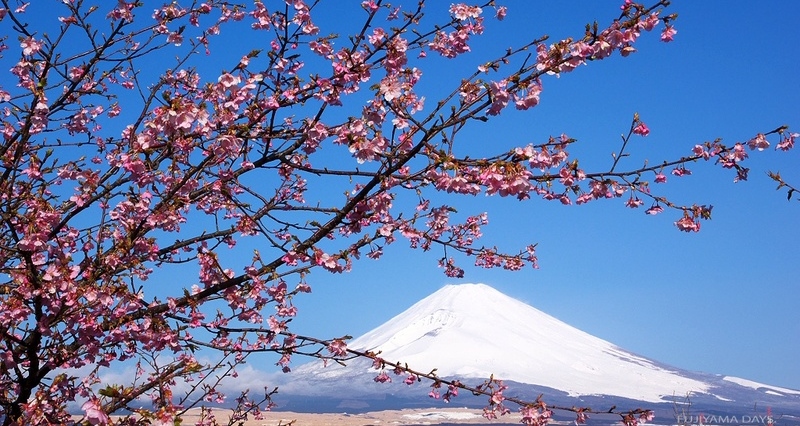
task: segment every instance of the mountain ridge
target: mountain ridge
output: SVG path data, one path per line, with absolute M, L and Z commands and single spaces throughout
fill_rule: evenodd
M 437 369 L 438 376 L 465 379 L 487 379 L 490 375 L 517 384 L 514 389 L 524 392 L 543 392 L 560 400 L 623 401 L 634 403 L 675 405 L 675 401 L 689 397 L 708 406 L 727 405 L 751 409 L 754 405 L 785 406 L 800 413 L 800 391 L 763 384 L 735 377 L 686 371 L 637 355 L 573 327 L 485 284 L 459 284 L 445 286 L 379 326 L 350 342 L 348 346 L 355 349 L 377 351 L 388 361 L 402 361 L 418 371 Z M 323 368 L 322 362 L 312 362 L 295 368 L 282 392 L 327 395 L 371 395 L 383 393 L 401 398 L 412 393 L 398 389 L 399 385 L 371 383 L 377 372 L 368 360 L 353 360 L 345 367 L 333 364 Z
M 437 369 L 441 376 L 478 377 L 496 377 L 563 390 L 572 396 L 595 394 L 606 394 L 659 403 L 664 395 L 683 394 L 693 391 L 708 391 L 703 382 L 673 374 L 666 368 L 575 328 L 520 301 L 505 295 L 486 284 L 446 285 L 377 328 L 352 341 L 348 346 L 354 349 L 380 351 L 384 359 L 405 362 L 419 370 Z M 637 386 L 618 386 L 614 380 L 625 373 L 637 378 Z

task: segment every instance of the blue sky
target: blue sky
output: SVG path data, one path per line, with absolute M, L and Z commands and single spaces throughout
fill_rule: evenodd
M 453 202 L 462 214 L 489 213 L 483 243 L 513 250 L 537 242 L 541 269 L 510 272 L 470 267 L 470 259 L 459 259 L 467 274 L 463 280 L 448 279 L 436 265 L 441 252 L 425 253 L 408 249 L 402 240 L 386 248 L 382 261 L 361 260 L 348 275 L 331 275 L 319 269 L 307 277 L 314 293 L 296 298 L 300 314 L 291 324 L 294 332 L 319 337 L 358 336 L 386 321 L 447 283 L 483 282 L 583 330 L 639 354 L 685 369 L 736 376 L 800 390 L 800 368 L 795 361 L 800 350 L 800 264 L 797 260 L 797 243 L 800 239 L 800 203 L 788 200 L 766 176 L 767 170 L 777 171 L 800 186 L 799 152 L 777 153 L 771 151 L 752 154 L 750 181 L 733 184 L 734 174 L 706 162 L 689 166 L 694 175 L 682 178 L 670 177 L 668 185 L 655 187 L 677 202 L 714 205 L 713 216 L 697 235 L 679 232 L 672 223 L 680 217 L 671 211 L 654 217 L 626 208 L 621 200 L 598 201 L 579 207 L 533 199 L 525 202 L 494 197 L 441 197 L 440 202 Z M 720 138 L 730 145 L 787 124 L 800 133 L 800 37 L 796 20 L 800 13 L 799 2 L 704 1 L 674 0 L 671 11 L 679 14 L 675 42 L 661 43 L 657 32 L 642 36 L 633 55 L 596 62 L 558 78 L 546 77 L 540 105 L 524 113 L 510 111 L 459 136 L 469 150 L 493 152 L 545 141 L 551 135 L 566 133 L 580 142 L 570 151 L 588 171 L 606 169 L 636 111 L 652 130 L 648 137 L 632 139 L 631 158 L 622 163 L 633 169 L 647 159 L 652 163 L 687 155 L 695 144 Z M 497 1 L 509 7 L 506 21 L 487 20 L 487 34 L 475 40 L 472 53 L 452 62 L 431 57 L 420 64 L 424 73 L 420 87 L 432 108 L 438 95 L 472 73 L 477 65 L 531 39 L 548 33 L 553 41 L 582 34 L 585 24 L 596 19 L 605 24 L 618 15 L 620 1 L 516 1 Z M 255 47 L 238 34 L 211 40 L 216 61 L 200 58 L 196 65 L 211 81 Z M 339 2 L 322 3 L 324 14 L 314 16 L 323 33 L 360 29 L 362 13 L 342 13 Z M 450 2 L 430 1 L 428 15 L 444 14 Z M 268 372 L 278 357 L 265 356 L 256 362 Z M 356 114 L 361 105 L 341 113 Z M 165 49 L 164 60 L 174 53 Z
M 488 211 L 490 223 L 485 229 L 485 242 L 512 249 L 537 241 L 541 268 L 514 272 L 466 267 L 465 280 L 449 280 L 435 264 L 440 254 L 410 251 L 400 243 L 390 246 L 381 262 L 361 261 L 351 273 L 335 277 L 318 271 L 309 277 L 314 293 L 296 300 L 302 314 L 293 322 L 294 331 L 320 336 L 359 335 L 379 325 L 448 282 L 485 282 L 570 324 L 634 352 L 684 369 L 737 376 L 775 385 L 800 389 L 800 368 L 795 361 L 800 350 L 799 273 L 796 247 L 800 237 L 800 203 L 789 201 L 766 176 L 766 170 L 778 171 L 799 184 L 798 153 L 769 152 L 752 154 L 750 181 L 734 184 L 732 173 L 707 163 L 691 165 L 692 177 L 671 178 L 662 191 L 681 202 L 714 205 L 713 217 L 697 235 L 679 232 L 672 224 L 678 217 L 673 212 L 650 218 L 641 210 L 629 210 L 618 199 L 568 207 L 536 200 L 522 203 L 491 197 L 460 199 L 459 210 L 468 213 Z M 523 115 L 507 114 L 475 130 L 472 136 L 478 144 L 518 140 L 523 144 L 565 132 L 581 141 L 572 153 L 598 169 L 606 166 L 636 111 L 653 131 L 648 138 L 634 140 L 633 157 L 654 162 L 688 154 L 694 144 L 719 138 L 730 144 L 787 124 L 800 131 L 800 33 L 796 32 L 800 2 L 709 2 L 675 1 L 670 9 L 678 14 L 676 41 L 662 44 L 655 33 L 644 36 L 632 56 L 593 63 L 561 78 L 546 78 L 540 106 Z M 585 23 L 597 19 L 605 23 L 616 15 L 618 2 L 514 2 L 506 2 L 510 12 L 503 23 L 492 23 L 464 63 L 478 63 L 496 51 L 544 33 L 555 39 L 580 34 Z M 453 69 L 425 69 L 423 80 L 439 85 Z

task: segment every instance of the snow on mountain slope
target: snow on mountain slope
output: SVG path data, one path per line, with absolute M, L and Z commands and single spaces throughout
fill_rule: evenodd
M 350 348 L 381 351 L 383 359 L 403 362 L 420 371 L 428 371 L 436 367 L 439 377 L 453 376 L 461 378 L 487 378 L 492 374 L 497 378 L 559 389 L 571 395 L 612 395 L 650 402 L 661 402 L 676 395 L 709 392 L 709 384 L 685 376 L 568 325 L 524 303 L 503 294 L 485 284 L 462 284 L 445 286 L 382 325 L 351 342 Z M 295 370 L 310 373 L 309 368 L 321 377 L 333 378 L 353 374 L 352 370 L 333 366 L 323 370 L 320 363 Z
M 765 389 L 765 392 L 770 393 L 770 392 L 775 395 L 781 395 L 785 394 L 796 395 L 800 395 L 800 391 L 786 388 L 769 385 L 733 376 L 725 376 L 723 380 L 737 384 L 741 386 L 747 387 L 758 390 L 761 389 Z

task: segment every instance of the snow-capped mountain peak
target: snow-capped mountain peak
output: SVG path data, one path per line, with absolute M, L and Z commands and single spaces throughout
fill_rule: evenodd
M 467 383 L 480 383 L 491 376 L 512 383 L 512 389 L 525 399 L 543 392 L 548 401 L 558 400 L 560 404 L 635 405 L 638 400 L 647 407 L 660 407 L 658 416 L 674 416 L 679 405 L 682 415 L 690 415 L 692 411 L 748 414 L 770 407 L 783 414 L 782 421 L 800 425 L 800 391 L 767 385 L 735 377 L 681 370 L 631 353 L 609 342 L 586 333 L 484 284 L 462 284 L 445 286 L 378 327 L 349 343 L 350 348 L 378 352 L 386 361 L 404 363 L 418 371 L 435 371 L 439 377 L 457 379 Z M 378 374 L 368 359 L 353 359 L 344 367 L 335 363 L 324 364 L 316 361 L 297 367 L 281 386 L 281 394 L 301 396 L 293 402 L 297 407 L 307 403 L 317 411 L 323 399 L 336 404 L 335 408 L 376 405 L 382 399 L 385 406 L 421 404 L 418 387 L 399 384 L 374 383 L 372 379 Z
M 387 322 L 351 342 L 349 346 L 355 349 L 379 351 L 385 360 L 403 362 L 420 371 L 429 371 L 435 368 L 441 377 L 482 378 L 494 377 L 559 389 L 573 396 L 603 394 L 654 402 L 663 402 L 663 398 L 708 391 L 708 385 L 704 382 L 683 376 L 676 372 L 568 325 L 520 301 L 505 295 L 485 284 L 461 284 L 446 286 L 420 301 Z M 335 367 L 320 374 L 329 377 L 348 373 Z

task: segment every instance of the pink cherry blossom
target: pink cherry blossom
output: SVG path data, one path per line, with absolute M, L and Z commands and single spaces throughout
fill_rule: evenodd
M 702 145 L 696 144 L 692 150 L 693 154 L 706 160 L 708 160 L 711 156 L 711 152 L 707 150 L 706 150 Z
M 700 228 L 700 222 L 687 215 L 684 215 L 681 219 L 675 222 L 675 224 L 679 230 L 686 232 L 699 232 Z
M 24 39 L 20 42 L 20 46 L 23 48 L 22 53 L 27 56 L 33 55 L 35 53 L 39 52 L 42 46 L 42 42 L 35 40 L 32 36 Z
M 664 29 L 661 34 L 661 41 L 666 42 L 670 42 L 674 40 L 674 37 L 677 32 L 677 30 L 675 30 L 673 26 L 669 25 L 667 25 Z
M 522 110 L 526 110 L 535 106 L 539 104 L 539 96 L 542 90 L 541 84 L 539 81 L 529 84 L 523 94 L 514 94 L 515 104 L 517 109 Z
M 757 136 L 747 142 L 748 147 L 752 150 L 762 151 L 770 146 L 769 142 L 766 138 L 764 134 L 759 133 Z
M 672 174 L 679 177 L 684 176 L 691 175 L 691 171 L 683 166 L 682 166 L 674 168 L 671 172 L 671 174 Z
M 651 13 L 644 21 L 640 21 L 640 25 L 641 29 L 645 31 L 649 31 L 653 30 L 660 21 L 659 15 L 656 13 Z
M 664 209 L 660 206 L 656 204 L 647 209 L 645 213 L 649 215 L 655 215 L 661 213 Z
M 459 4 L 452 4 L 450 7 L 450 12 L 456 19 L 461 20 L 466 20 L 470 18 L 477 18 L 482 12 L 482 8 L 475 6 L 469 6 L 460 2 Z
M 431 390 L 428 394 L 429 398 L 439 399 L 441 396 L 439 389 L 441 388 L 441 383 L 437 381 L 434 381 L 431 385 Z
M 379 10 L 379 6 L 377 4 L 374 0 L 365 0 L 367 1 L 362 1 L 361 6 L 366 10 L 371 13 L 377 12 Z
M 649 135 L 650 131 L 648 127 L 643 122 L 639 122 L 637 126 L 633 129 L 633 133 L 639 135 L 643 136 L 645 137 Z
M 635 197 L 631 197 L 626 201 L 625 205 L 628 207 L 633 208 L 637 208 L 644 204 L 644 202 L 640 199 Z
M 396 79 L 392 78 L 387 78 L 382 81 L 380 87 L 381 93 L 383 93 L 384 99 L 388 101 L 392 101 L 392 100 L 400 97 L 402 93 L 402 87 L 401 82 Z
M 495 14 L 496 19 L 500 20 L 501 21 L 506 17 L 507 13 L 507 7 L 505 6 L 499 6 L 497 7 L 496 8 L 496 16 Z
M 373 379 L 375 382 L 382 383 L 390 383 L 392 380 L 390 376 L 384 371 L 382 371 Z
M 339 339 L 335 339 L 330 343 L 328 345 L 328 350 L 333 356 L 342 357 L 347 355 L 347 345 L 343 340 Z
M 504 79 L 498 82 L 492 82 L 490 83 L 492 103 L 486 114 L 493 115 L 498 115 L 502 109 L 506 106 L 511 98 L 510 94 L 506 90 L 507 83 Z
M 253 17 L 255 21 L 251 25 L 252 28 L 260 30 L 269 30 L 271 27 L 271 16 L 269 12 L 265 6 L 262 2 L 254 2 L 255 9 L 249 13 Z
M 795 141 L 800 135 L 799 133 L 790 133 L 786 132 L 782 137 L 781 141 L 776 145 L 776 149 L 780 150 L 785 151 L 791 150 L 794 146 Z
M 218 82 L 222 85 L 223 88 L 228 89 L 237 85 L 241 82 L 240 78 L 229 73 L 224 73 L 218 78 Z
M 102 409 L 96 399 L 90 399 L 83 404 L 80 408 L 84 411 L 86 420 L 92 425 L 105 425 L 109 423 L 110 419 L 106 413 Z

